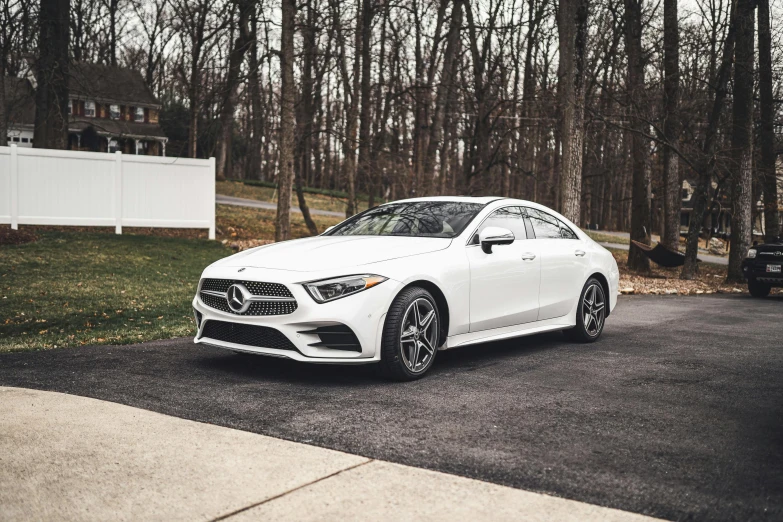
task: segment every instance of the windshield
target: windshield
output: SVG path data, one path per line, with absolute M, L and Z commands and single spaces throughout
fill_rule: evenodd
M 340 236 L 349 235 L 433 237 L 453 238 L 460 234 L 484 206 L 476 203 L 424 201 L 406 203 L 393 203 L 374 208 L 357 215 L 334 228 L 327 234 Z

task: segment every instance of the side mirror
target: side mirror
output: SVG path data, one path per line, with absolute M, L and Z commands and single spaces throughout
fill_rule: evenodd
M 497 227 L 485 227 L 479 234 L 479 242 L 483 251 L 488 254 L 492 254 L 492 247 L 495 245 L 507 245 L 512 244 L 515 240 L 514 234 L 508 229 Z

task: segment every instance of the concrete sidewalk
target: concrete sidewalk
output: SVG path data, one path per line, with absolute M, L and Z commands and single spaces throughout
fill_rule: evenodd
M 652 519 L 636 514 L 381 461 L 236 430 L 185 420 L 113 403 L 71 395 L 0 386 L 0 520 L 221 520 L 225 519 L 258 520 L 566 520 L 639 521 Z

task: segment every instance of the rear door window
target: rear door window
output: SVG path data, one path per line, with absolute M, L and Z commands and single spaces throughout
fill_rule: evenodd
M 536 238 L 553 239 L 578 239 L 578 237 L 569 226 L 557 218 L 545 212 L 536 209 L 526 208 L 525 210 L 532 224 Z

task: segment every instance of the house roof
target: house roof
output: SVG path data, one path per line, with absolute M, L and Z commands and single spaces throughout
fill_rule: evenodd
M 69 67 L 69 91 L 71 97 L 95 99 L 99 103 L 113 103 L 123 105 L 148 106 L 159 107 L 160 103 L 152 93 L 139 72 L 132 69 L 81 62 L 72 62 Z
M 4 87 L 6 99 L 6 109 L 8 117 L 8 121 L 10 125 L 16 124 L 31 125 L 34 123 L 35 113 L 35 105 L 34 92 L 31 84 L 27 79 L 7 76 L 4 79 Z

